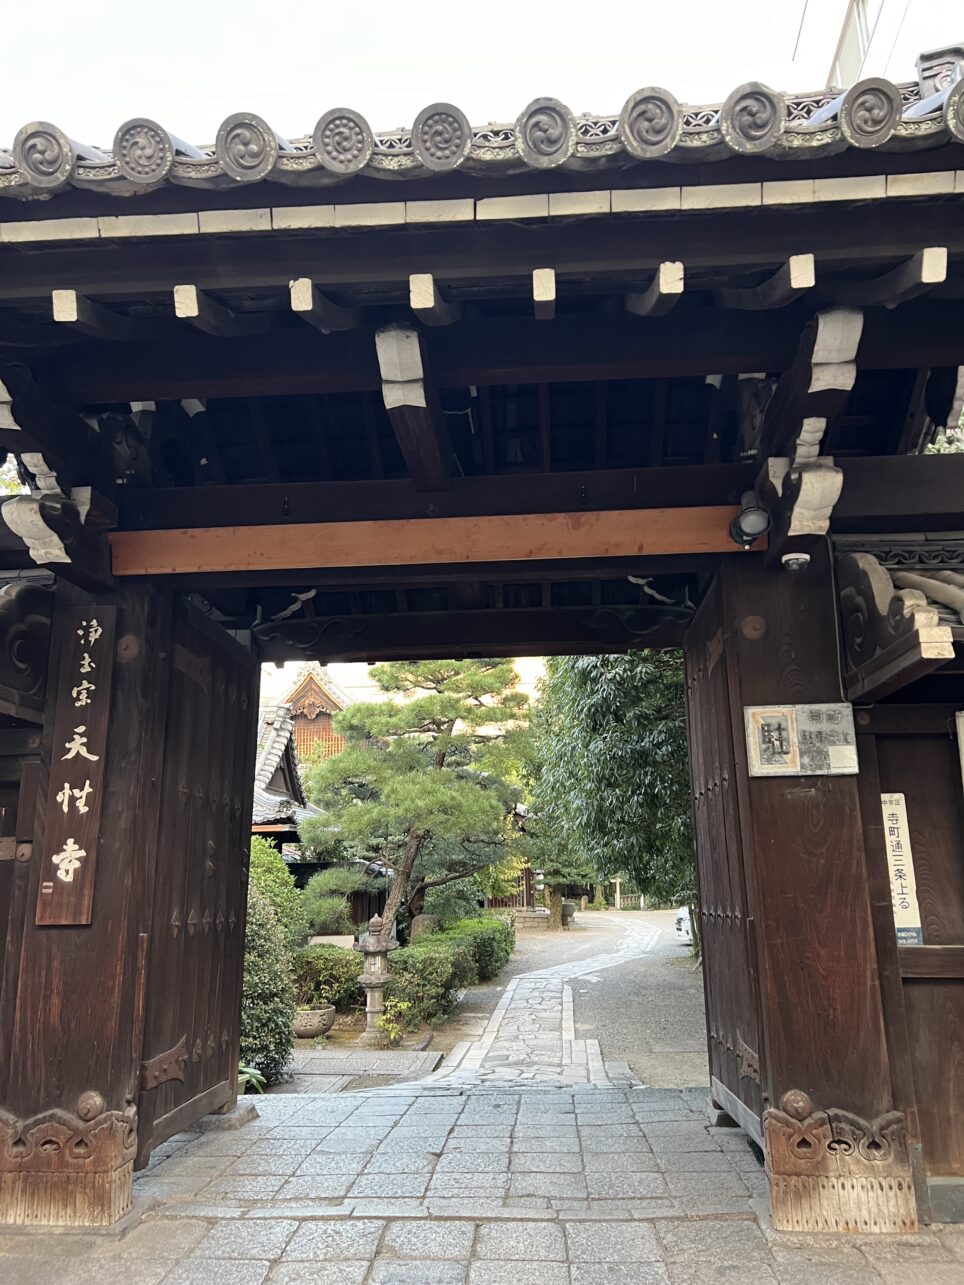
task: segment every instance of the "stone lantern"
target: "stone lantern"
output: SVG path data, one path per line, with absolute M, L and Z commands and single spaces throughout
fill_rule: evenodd
M 355 943 L 353 948 L 364 955 L 364 968 L 358 982 L 366 991 L 366 1029 L 361 1041 L 368 1044 L 379 1044 L 384 1037 L 376 1022 L 383 1015 L 385 989 L 389 979 L 388 952 L 398 948 L 399 943 L 383 932 L 383 920 L 377 914 L 369 920 L 368 935 L 361 941 Z

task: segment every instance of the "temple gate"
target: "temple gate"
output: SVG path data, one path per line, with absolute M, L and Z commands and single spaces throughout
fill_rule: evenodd
M 961 745 L 964 704 L 964 457 L 926 454 L 964 405 L 964 49 L 921 55 L 917 83 L 862 82 L 844 94 L 782 95 L 754 82 L 717 105 L 682 107 L 667 90 L 642 89 L 613 117 L 576 117 L 556 99 L 536 99 L 511 126 L 473 129 L 455 106 L 434 103 L 407 132 L 377 135 L 347 108 L 324 114 L 310 139 L 284 140 L 256 115 L 229 116 L 211 149 L 186 144 L 145 118 L 123 124 L 109 154 L 73 141 L 48 122 L 23 127 L 0 173 L 0 444 L 17 459 L 24 490 L 4 502 L 0 563 L 0 1223 L 110 1224 L 130 1208 L 132 1172 L 166 1136 L 234 1100 L 258 662 L 613 652 L 641 646 L 684 648 L 713 1101 L 764 1148 L 777 1227 L 907 1232 L 926 1219 L 964 1218 L 964 1138 L 956 1105 L 964 1020 L 964 872 Z

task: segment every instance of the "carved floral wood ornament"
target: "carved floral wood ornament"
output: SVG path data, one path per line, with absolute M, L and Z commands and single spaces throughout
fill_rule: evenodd
M 901 1112 L 889 1111 L 870 1121 L 842 1109 L 815 1110 L 808 1093 L 794 1088 L 782 1096 L 779 1109 L 765 1110 L 763 1120 L 767 1172 L 771 1182 L 771 1197 L 774 1226 L 781 1230 L 879 1232 L 913 1232 L 918 1228 L 916 1201 L 907 1150 L 905 1118 Z
M 0 1192 L 7 1221 L 17 1224 L 71 1225 L 77 1223 L 75 1208 L 79 1200 L 88 1210 L 87 1222 L 108 1225 L 124 1215 L 132 1205 L 132 1168 L 137 1141 L 136 1108 L 108 1111 L 101 1093 L 89 1089 L 78 1097 L 76 1113 L 55 1109 L 21 1120 L 0 1109 Z

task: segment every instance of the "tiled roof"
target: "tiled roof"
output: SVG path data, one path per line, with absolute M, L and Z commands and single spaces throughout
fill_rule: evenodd
M 458 169 L 484 177 L 558 168 L 574 171 L 617 169 L 652 160 L 701 161 L 746 155 L 804 159 L 850 148 L 919 149 L 964 139 L 964 83 L 960 73 L 964 47 L 951 47 L 918 59 L 919 81 L 898 86 L 878 78 L 861 81 L 844 93 L 782 94 L 754 81 L 740 86 L 721 104 L 684 106 L 667 90 L 650 86 L 632 95 L 616 115 L 576 115 L 555 98 L 535 98 L 513 123 L 473 127 L 455 105 L 436 102 L 419 113 L 411 129 L 374 133 L 361 114 L 341 107 L 323 113 L 310 135 L 284 140 L 260 116 L 244 112 L 231 115 L 220 125 L 214 145 L 197 146 L 182 142 L 156 121 L 138 117 L 119 126 L 110 149 L 79 144 L 50 122 L 33 122 L 20 129 L 9 151 L 0 150 L 0 195 L 30 199 L 74 188 L 127 196 L 166 184 L 218 190 L 264 180 L 305 188 L 329 186 L 357 174 L 391 179 L 424 177 Z

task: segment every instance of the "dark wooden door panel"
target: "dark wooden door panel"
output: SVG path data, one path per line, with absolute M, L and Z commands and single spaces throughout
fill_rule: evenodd
M 138 1164 L 145 1163 L 152 1147 L 200 1113 L 223 1105 L 235 1095 L 249 829 L 257 700 L 257 668 L 251 656 L 222 631 L 213 629 L 201 615 L 181 604 L 176 613 L 170 671 L 170 689 L 146 997 L 145 1028 L 140 1084 Z
M 924 943 L 932 945 L 964 945 L 964 803 L 962 799 L 961 769 L 956 746 L 944 731 L 942 735 L 877 736 L 877 751 L 882 792 L 901 792 L 905 795 Z
M 955 980 L 905 981 L 904 992 L 909 1040 L 914 1056 L 918 1106 L 926 1169 L 931 1176 L 964 1176 L 964 1111 L 960 1108 L 964 1097 L 964 982 Z
M 702 939 L 710 1070 L 712 1075 L 756 1116 L 762 1112 L 759 1059 L 758 1002 L 751 916 L 744 877 L 742 840 L 735 786 L 734 752 L 725 658 L 723 654 L 719 586 L 713 585 L 686 640 L 687 703 L 694 827 L 699 893 L 699 917 Z

